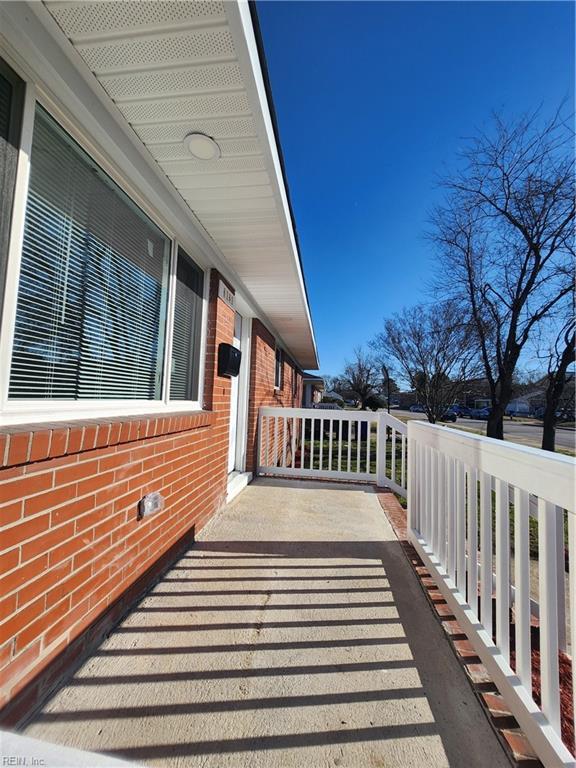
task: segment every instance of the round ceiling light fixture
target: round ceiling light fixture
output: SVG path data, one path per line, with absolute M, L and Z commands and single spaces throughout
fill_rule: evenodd
M 218 159 L 221 155 L 220 147 L 214 139 L 200 132 L 191 132 L 184 138 L 184 143 L 191 155 L 197 159 L 208 161 Z

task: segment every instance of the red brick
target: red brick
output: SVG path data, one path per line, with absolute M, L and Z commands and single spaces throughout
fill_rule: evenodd
M 52 487 L 53 481 L 53 476 L 51 472 L 44 472 L 27 476 L 11 481 L 4 483 L 0 483 L 0 504 L 19 499 L 47 490 Z
M 109 439 L 109 445 L 116 445 L 119 441 L 121 427 L 121 423 L 119 422 L 111 424 Z
M 99 464 L 98 460 L 93 460 L 83 463 L 75 462 L 56 471 L 55 474 L 55 486 L 63 485 L 75 482 L 84 478 L 97 474 L 99 468 Z
M 67 452 L 69 454 L 73 454 L 78 452 L 81 450 L 83 437 L 83 427 L 75 428 L 70 430 L 68 441 Z
M 17 655 L 13 659 L 3 670 L 3 676 L 6 682 L 19 676 L 22 671 L 26 669 L 29 665 L 37 659 L 40 653 L 41 643 L 39 641 L 24 652 Z
M 16 567 L 19 562 L 19 553 L 18 549 L 13 549 L 6 552 L 0 554 L 0 574 L 5 574 Z
M 33 603 L 21 609 L 6 622 L 1 625 L 0 630 L 0 643 L 13 638 L 25 627 L 35 620 L 39 615 L 43 614 L 45 601 L 43 597 L 37 600 Z
M 48 529 L 50 517 L 48 513 L 30 520 L 23 521 L 3 530 L 2 535 L 2 545 L 6 550 L 13 546 L 21 544 Z
M 84 428 L 84 433 L 82 443 L 82 450 L 84 451 L 89 450 L 95 447 L 96 443 L 96 439 L 98 428 L 97 426 L 88 426 Z
M 51 512 L 51 526 L 57 525 L 71 519 L 76 518 L 94 508 L 95 502 L 95 495 L 90 496 L 86 496 L 82 498 L 73 500 L 71 503 L 59 507 Z
M 73 563 L 74 570 L 81 568 L 87 564 L 92 562 L 110 546 L 111 542 L 111 537 L 108 535 L 103 538 L 99 541 L 91 544 L 85 549 L 77 553 L 74 558 Z
M 49 566 L 52 567 L 65 560 L 72 557 L 78 552 L 88 545 L 92 540 L 92 535 L 88 535 L 87 532 L 72 538 L 53 549 L 49 554 Z
M 10 640 L 0 645 L 0 669 L 3 669 L 8 663 L 12 655 L 13 641 L 11 638 Z
M 68 611 L 70 607 L 70 599 L 68 598 L 55 606 L 55 607 L 45 613 L 19 633 L 16 638 L 16 651 L 19 652 L 43 634 L 48 631 L 50 627 Z
M 108 445 L 109 438 L 110 434 L 110 424 L 104 425 L 99 425 L 96 440 L 96 447 L 102 447 Z
M 35 578 L 44 571 L 48 564 L 48 555 L 45 554 L 35 560 L 25 564 L 8 573 L 5 572 L 0 580 L 0 594 L 7 594 Z M 18 555 L 20 551 L 14 550 Z
M 54 623 L 46 633 L 44 637 L 44 644 L 47 647 L 64 635 L 69 629 L 87 613 L 89 606 L 89 600 L 87 600 L 73 608 L 60 619 Z
M 76 486 L 70 485 L 68 486 L 58 487 L 48 492 L 37 495 L 26 500 L 24 507 L 24 516 L 26 517 L 42 511 L 49 510 L 74 498 L 76 494 Z
M 39 461 L 48 458 L 49 454 L 51 435 L 50 429 L 33 433 L 32 437 L 29 460 L 32 462 Z
M 21 519 L 23 511 L 23 501 L 19 501 L 3 506 L 0 510 L 0 518 L 3 525 L 9 525 Z
M 99 473 L 85 479 L 86 480 L 79 481 L 78 486 L 78 495 L 81 496 L 88 494 L 108 486 L 114 481 L 114 472 L 109 472 L 107 473 Z
M 13 594 L 0 600 L 0 622 L 4 621 L 11 615 L 16 612 L 17 602 L 16 594 Z
M 62 429 L 57 429 L 52 431 L 52 434 L 49 457 L 57 457 L 65 455 L 67 451 L 69 433 L 69 429 L 64 428 Z
M 62 563 L 47 571 L 40 577 L 22 587 L 18 593 L 18 605 L 21 606 L 30 602 L 41 595 L 45 595 L 47 591 L 60 581 L 68 576 L 72 568 L 72 564 L 70 561 Z
M 84 583 L 87 583 L 91 576 L 91 566 L 86 566 L 81 569 L 75 569 L 73 573 L 67 578 L 62 580 L 52 589 L 46 594 L 46 607 L 49 608 L 61 600 L 67 595 L 70 595 Z
M 47 552 L 55 547 L 59 544 L 68 540 L 74 535 L 75 529 L 74 521 L 57 528 L 49 529 L 46 533 L 27 543 L 22 546 L 21 555 L 22 562 L 25 562 L 42 553 Z
M 11 434 L 9 439 L 7 465 L 11 465 L 25 463 L 28 459 L 29 448 L 31 433 L 29 432 L 19 433 Z

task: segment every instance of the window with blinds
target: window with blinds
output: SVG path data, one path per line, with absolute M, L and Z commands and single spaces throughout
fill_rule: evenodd
M 170 241 L 41 107 L 37 107 L 31 157 L 31 167 L 9 389 L 10 399 L 157 399 L 161 398 L 170 251 Z
M 183 250 L 179 248 L 178 252 L 172 344 L 172 358 L 170 384 L 170 400 L 198 400 L 198 391 L 203 291 L 204 274 L 192 261 Z

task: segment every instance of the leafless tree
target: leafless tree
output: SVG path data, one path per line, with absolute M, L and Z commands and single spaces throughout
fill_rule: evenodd
M 568 380 L 568 368 L 576 362 L 575 341 L 575 330 L 576 324 L 574 319 L 572 303 L 571 301 L 564 322 L 554 338 L 548 340 L 548 344 L 540 342 L 538 355 L 540 359 L 545 359 L 547 367 L 545 379 L 543 422 L 542 449 L 550 451 L 555 451 L 555 443 L 557 415 Z
M 473 323 L 477 342 L 490 390 L 491 410 L 486 432 L 489 436 L 503 439 L 503 414 L 513 395 L 513 377 L 520 357 L 538 323 L 549 315 L 572 290 L 574 246 L 574 163 L 571 131 L 559 113 L 545 123 L 537 113 L 509 123 L 496 115 L 491 130 L 472 140 L 464 152 L 462 170 L 443 181 L 447 199 L 434 213 L 431 237 L 437 246 L 443 267 L 440 294 L 455 297 Z
M 380 383 L 380 370 L 375 360 L 360 347 L 354 349 L 354 358 L 351 362 L 347 362 L 345 368 L 343 375 L 339 377 L 341 386 L 341 393 L 346 392 L 353 393 L 360 402 L 361 408 L 364 409 L 367 399 L 376 392 Z
M 460 394 L 465 380 L 476 374 L 478 369 L 478 358 L 476 350 L 471 343 L 471 329 L 469 323 L 463 323 L 458 303 L 454 301 L 444 301 L 427 306 L 421 305 L 408 308 L 384 321 L 384 330 L 377 335 L 371 345 L 376 355 L 394 360 L 400 372 L 417 394 L 418 400 L 424 407 L 429 421 L 435 423 Z

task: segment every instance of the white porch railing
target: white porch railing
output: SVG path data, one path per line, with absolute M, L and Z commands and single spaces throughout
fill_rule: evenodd
M 575 760 L 561 740 L 559 649 L 572 651 L 576 645 L 576 534 L 574 461 L 567 457 L 412 420 L 408 426 L 409 459 L 408 526 L 410 538 L 464 631 L 545 766 L 575 766 Z M 533 670 L 532 639 L 539 632 L 541 704 L 535 703 L 532 692 Z M 565 611 L 566 551 L 569 555 L 569 612 Z M 574 696 L 574 671 L 572 667 L 572 690 Z
M 407 459 L 407 429 L 404 423 L 384 412 L 304 409 L 275 407 L 262 407 L 259 416 L 258 449 L 258 474 L 374 482 L 381 486 L 388 486 L 401 495 L 406 496 Z

